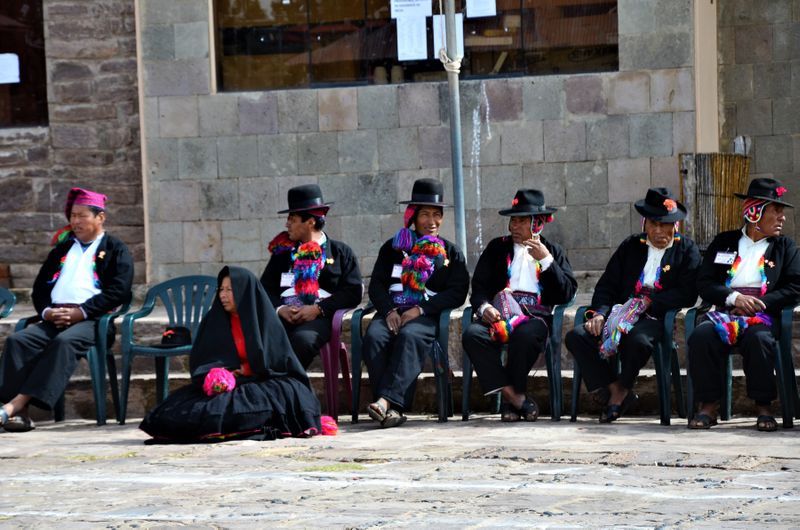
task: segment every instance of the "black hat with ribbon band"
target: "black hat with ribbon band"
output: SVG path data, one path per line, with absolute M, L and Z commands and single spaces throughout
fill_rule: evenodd
M 405 201 L 400 201 L 399 204 L 405 204 L 417 206 L 428 206 L 446 207 L 451 206 L 443 202 L 444 198 L 443 186 L 441 182 L 437 180 L 428 178 L 422 178 L 415 181 L 412 188 L 411 200 Z
M 755 178 L 750 183 L 746 194 L 734 193 L 735 196 L 742 199 L 758 199 L 776 203 L 793 209 L 793 205 L 780 198 L 788 191 L 780 181 L 770 178 Z
M 309 184 L 291 188 L 288 192 L 288 209 L 278 211 L 278 214 L 300 212 L 322 209 L 327 210 L 333 203 L 325 203 L 323 199 L 320 187 L 316 184 Z
M 162 333 L 161 342 L 158 344 L 151 345 L 154 347 L 167 349 L 182 346 L 192 345 L 191 333 L 188 328 L 181 326 L 170 326 Z
M 530 216 L 545 215 L 555 213 L 558 209 L 545 206 L 544 195 L 540 190 L 534 189 L 519 189 L 516 193 L 511 203 L 511 208 L 498 211 L 501 216 Z
M 664 187 L 648 188 L 645 198 L 636 202 L 634 205 L 636 210 L 644 217 L 653 221 L 669 223 L 682 220 L 686 217 L 687 213 L 686 207 L 675 199 L 669 189 Z

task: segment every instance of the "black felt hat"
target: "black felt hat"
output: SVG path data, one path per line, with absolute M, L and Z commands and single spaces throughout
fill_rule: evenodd
M 412 188 L 411 200 L 405 201 L 400 201 L 399 204 L 406 204 L 422 206 L 431 206 L 446 207 L 450 205 L 443 203 L 444 196 L 443 187 L 441 182 L 437 180 L 428 178 L 422 178 L 415 181 Z
M 320 187 L 316 184 L 308 184 L 291 188 L 288 192 L 288 209 L 281 210 L 276 213 L 284 213 L 299 212 L 324 208 L 329 208 L 333 203 L 325 203 L 322 194 Z
M 160 344 L 153 345 L 154 347 L 163 348 L 171 348 L 181 346 L 192 345 L 191 333 L 188 328 L 181 326 L 170 326 L 163 332 Z
M 516 193 L 512 201 L 512 208 L 501 210 L 499 214 L 505 216 L 529 216 L 551 214 L 557 211 L 557 209 L 545 206 L 544 195 L 540 190 L 534 189 L 519 189 Z
M 687 214 L 686 207 L 676 200 L 668 188 L 662 187 L 648 189 L 645 198 L 636 202 L 634 206 L 637 211 L 644 217 L 651 220 L 659 222 L 676 222 L 685 218 Z
M 734 193 L 736 197 L 743 199 L 749 198 L 766 200 L 772 202 L 788 207 L 793 208 L 793 205 L 780 199 L 788 191 L 780 181 L 770 178 L 756 178 L 751 181 L 746 194 Z

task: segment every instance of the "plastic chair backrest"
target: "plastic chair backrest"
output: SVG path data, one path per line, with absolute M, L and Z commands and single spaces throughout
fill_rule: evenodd
M 192 337 L 196 336 L 198 325 L 210 308 L 216 295 L 217 279 L 211 276 L 194 275 L 175 278 L 158 284 L 148 290 L 144 306 L 149 306 L 160 300 L 166 310 L 170 326 L 182 326 L 190 329 Z
M 4 318 L 11 314 L 15 305 L 16 301 L 16 296 L 9 290 L 5 288 L 0 288 L 0 318 Z

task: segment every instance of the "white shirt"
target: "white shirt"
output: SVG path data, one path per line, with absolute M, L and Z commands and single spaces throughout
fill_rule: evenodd
M 94 275 L 95 271 L 95 265 L 94 261 L 98 246 L 104 234 L 102 233 L 84 250 L 79 240 L 75 240 L 65 257 L 65 261 L 59 272 L 59 276 L 51 292 L 51 304 L 80 304 L 103 291 L 95 285 Z M 50 308 L 48 307 L 42 313 L 43 317 Z
M 509 288 L 513 291 L 521 291 L 533 293 L 540 293 L 539 281 L 536 272 L 536 261 L 530 254 L 525 246 L 521 244 L 514 243 L 513 248 L 514 254 L 511 264 L 511 275 L 509 279 Z M 555 259 L 550 255 L 538 262 L 543 272 L 549 268 Z M 488 302 L 484 302 L 479 309 L 479 313 L 482 315 L 486 308 L 492 305 Z
M 644 267 L 644 272 L 643 285 L 647 287 L 653 288 L 657 277 L 658 269 L 660 268 L 662 259 L 667 249 L 672 248 L 674 240 L 673 238 L 668 245 L 662 249 L 656 248 L 647 238 L 646 243 L 648 249 L 647 260 Z
M 762 277 L 759 268 L 759 262 L 764 255 L 769 245 L 768 239 L 764 238 L 756 242 L 751 239 L 746 233 L 746 228 L 741 229 L 743 234 L 738 243 L 738 256 L 742 258 L 735 275 L 731 281 L 730 288 L 760 288 L 762 285 Z M 735 305 L 735 299 L 741 294 L 735 291 L 726 298 L 726 305 L 731 306 Z

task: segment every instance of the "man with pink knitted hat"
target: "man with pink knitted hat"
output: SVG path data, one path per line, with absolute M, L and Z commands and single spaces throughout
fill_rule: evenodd
M 746 194 L 734 194 L 743 201 L 742 210 L 744 225 L 741 229 L 724 232 L 717 235 L 706 250 L 697 278 L 697 288 L 706 306 L 715 305 L 714 309 L 699 318 L 697 326 L 688 339 L 688 367 L 694 398 L 700 404 L 689 422 L 690 429 L 707 429 L 717 424 L 717 414 L 723 390 L 722 382 L 726 359 L 735 346 L 743 358 L 742 363 L 746 379 L 747 396 L 755 402 L 758 416 L 755 427 L 760 431 L 776 431 L 777 423 L 771 412 L 771 404 L 777 396 L 774 368 L 779 347 L 773 335 L 773 326 L 779 326 L 781 309 L 796 304 L 800 298 L 800 253 L 792 240 L 782 234 L 786 208 L 793 208 L 784 196 L 788 190 L 778 181 L 771 178 L 756 178 L 750 183 Z
M 28 431 L 34 427 L 28 415 L 29 403 L 51 409 L 62 395 L 77 362 L 76 355 L 89 349 L 95 343 L 95 319 L 130 300 L 133 275 L 133 259 L 124 243 L 104 231 L 106 216 L 106 196 L 86 189 L 72 187 L 67 196 L 65 212 L 69 225 L 59 231 L 51 242 L 54 246 L 34 281 L 32 300 L 41 321 L 7 337 L 0 365 L 0 401 L 5 403 L 0 409 L 0 425 L 7 431 Z

